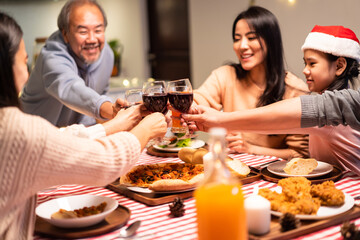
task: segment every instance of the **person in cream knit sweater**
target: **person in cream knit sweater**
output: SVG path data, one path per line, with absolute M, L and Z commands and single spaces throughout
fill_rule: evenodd
M 63 184 L 82 184 L 102 186 L 108 184 L 127 172 L 135 163 L 149 139 L 163 136 L 167 129 L 165 118 L 161 113 L 153 113 L 141 120 L 140 107 L 132 108 L 118 112 L 114 119 L 100 126 L 105 132 L 106 136 L 95 139 L 83 138 L 61 131 L 43 118 L 26 114 L 21 111 L 19 102 L 18 95 L 28 77 L 27 66 L 27 57 L 21 29 L 14 19 L 5 14 L 0 12 L 0 156 L 0 239 L 33 239 L 33 234 L 35 223 L 36 194 L 40 190 L 51 186 Z

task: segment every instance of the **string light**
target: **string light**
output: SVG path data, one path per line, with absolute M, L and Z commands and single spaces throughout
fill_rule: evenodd
M 292 5 L 296 3 L 296 0 L 288 0 L 288 3 Z
M 123 85 L 126 87 L 127 87 L 131 84 L 130 83 L 128 79 L 124 79 L 123 81 Z

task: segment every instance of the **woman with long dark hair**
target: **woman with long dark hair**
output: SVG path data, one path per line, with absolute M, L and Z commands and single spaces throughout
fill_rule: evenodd
M 276 17 L 268 10 L 258 6 L 254 6 L 241 13 L 235 18 L 232 29 L 233 48 L 238 58 L 239 63 L 233 63 L 219 68 L 213 71 L 209 77 L 198 90 L 194 91 L 194 100 L 197 104 L 208 106 L 226 112 L 238 111 L 260 107 L 285 99 L 291 98 L 309 93 L 305 82 L 285 70 L 284 64 L 283 49 L 280 29 Z M 245 152 L 253 154 L 272 155 L 286 159 L 290 159 L 296 157 L 308 157 L 308 140 L 307 135 L 269 135 L 234 132 L 228 135 L 229 147 L 232 151 L 241 153 Z

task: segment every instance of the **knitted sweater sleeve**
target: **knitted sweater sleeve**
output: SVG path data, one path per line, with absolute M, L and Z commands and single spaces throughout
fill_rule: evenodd
M 135 163 L 139 157 L 141 148 L 139 142 L 135 136 L 127 132 L 123 132 L 115 134 L 95 140 L 77 137 L 67 133 L 61 132 L 55 127 L 45 120 L 41 118 L 24 114 L 19 111 L 8 111 L 2 121 L 6 126 L 2 128 L 3 134 L 1 137 L 7 144 L 2 147 L 1 157 L 9 160 L 2 170 L 6 188 L 1 192 L 18 195 L 11 197 L 22 199 L 30 196 L 42 189 L 50 186 L 64 184 L 82 184 L 103 186 L 111 182 L 128 171 Z
M 340 124 L 348 125 L 357 130 L 360 130 L 360 90 L 354 91 L 356 90 L 346 89 L 347 90 L 335 91 L 326 91 L 321 95 L 315 95 L 301 96 L 301 109 L 302 107 L 301 126 L 303 128 L 317 126 L 321 127 L 327 125 L 332 125 L 336 126 Z

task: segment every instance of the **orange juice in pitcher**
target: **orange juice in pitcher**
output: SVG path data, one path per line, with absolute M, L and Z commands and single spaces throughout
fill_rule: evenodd
M 194 195 L 196 202 L 198 230 L 198 234 L 199 240 L 245 240 L 248 238 L 247 233 L 247 228 L 244 204 L 244 198 L 240 182 L 230 174 L 230 172 L 225 163 L 226 151 L 226 143 L 225 139 L 226 131 L 222 128 L 215 128 L 210 130 L 210 149 L 213 159 L 209 172 L 201 185 L 195 191 Z
M 244 205 L 244 199 L 241 188 L 241 184 L 227 185 L 229 184 L 217 184 L 219 185 L 207 186 L 202 186 L 196 190 L 195 195 L 197 212 L 198 232 L 199 240 L 208 240 L 212 239 L 216 240 L 220 239 L 225 240 L 243 240 L 247 239 L 247 229 Z

